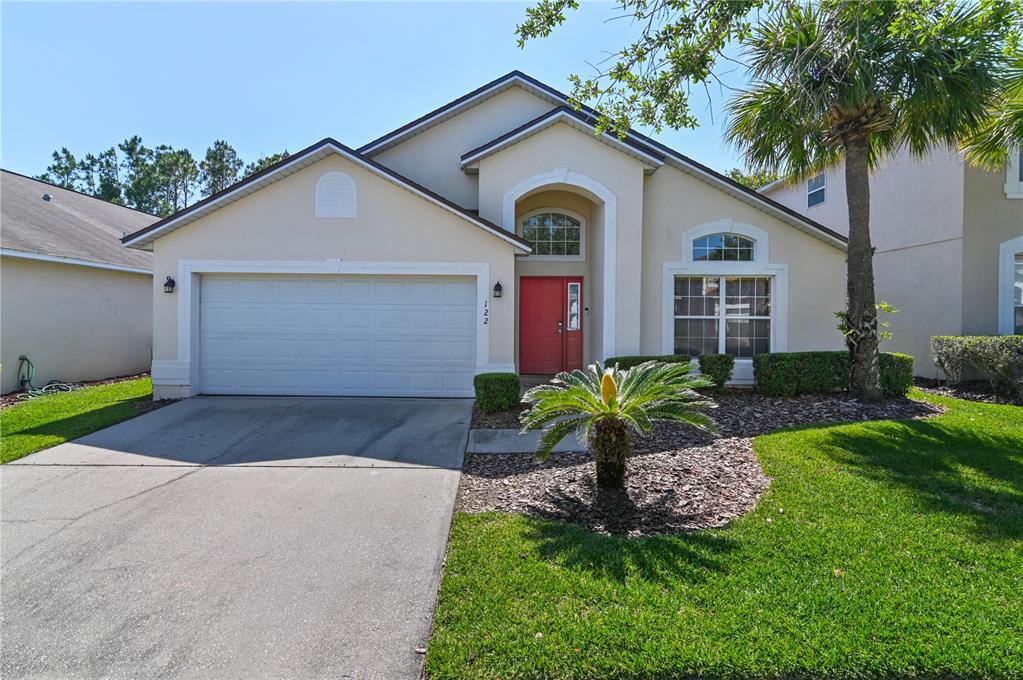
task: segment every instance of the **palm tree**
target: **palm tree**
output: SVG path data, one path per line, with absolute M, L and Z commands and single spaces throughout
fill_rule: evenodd
M 586 369 L 558 374 L 551 383 L 530 389 L 523 397 L 523 401 L 534 405 L 521 416 L 524 431 L 543 430 L 537 455 L 544 461 L 558 442 L 574 431 L 585 442 L 596 463 L 596 479 L 599 487 L 624 489 L 626 459 L 632 454 L 629 430 L 639 433 L 649 432 L 655 420 L 683 422 L 707 431 L 717 431 L 714 421 L 697 410 L 715 407 L 715 403 L 694 392 L 695 388 L 713 386 L 712 380 L 693 374 L 695 363 L 661 363 L 650 361 L 626 370 L 619 370 L 617 366 L 605 369 L 594 363 Z
M 753 83 L 731 100 L 726 137 L 742 150 L 751 168 L 777 169 L 793 180 L 805 178 L 832 166 L 844 157 L 848 216 L 846 343 L 851 357 L 850 388 L 853 393 L 870 400 L 880 399 L 878 356 L 879 333 L 875 300 L 870 221 L 869 171 L 885 157 L 906 146 L 919 158 L 935 147 L 954 148 L 967 133 L 979 125 L 996 102 L 1007 60 L 1005 49 L 1006 24 L 1017 19 L 1008 3 L 1003 12 L 992 12 L 990 3 L 939 2 L 921 5 L 919 21 L 907 26 L 897 0 L 866 2 L 832 0 L 807 4 L 783 3 L 760 22 L 745 43 Z
M 1007 159 L 1007 155 L 1010 150 L 1020 151 L 1023 146 L 1023 53 L 1013 56 L 1013 64 L 1006 78 L 1002 93 L 988 117 L 977 130 L 965 139 L 965 148 L 968 160 L 992 170 L 999 169 Z

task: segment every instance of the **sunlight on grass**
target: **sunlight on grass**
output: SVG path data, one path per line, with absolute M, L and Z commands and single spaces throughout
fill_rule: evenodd
M 947 414 L 925 421 L 884 421 L 794 429 L 756 438 L 755 449 L 773 483 L 755 511 L 724 529 L 672 537 L 634 540 L 597 535 L 569 525 L 495 513 L 455 517 L 428 660 L 430 678 L 730 678 L 801 676 L 836 678 L 953 677 L 1023 677 L 1023 607 L 1018 606 L 1023 577 L 1023 408 L 927 397 L 950 407 Z
M 32 453 L 85 435 L 133 417 L 140 413 L 133 405 L 151 399 L 152 387 L 149 377 L 86 388 L 78 391 L 53 394 L 16 404 L 0 411 L 0 462 L 5 463 L 21 458 Z

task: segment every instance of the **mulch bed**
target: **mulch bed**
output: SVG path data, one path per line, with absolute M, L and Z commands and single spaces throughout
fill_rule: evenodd
M 133 407 L 141 413 L 147 413 L 180 401 L 179 399 L 170 399 L 166 399 L 143 401 L 134 404 Z
M 138 374 L 119 376 L 102 379 L 101 380 L 68 382 L 67 384 L 72 385 L 77 389 L 94 386 L 118 383 L 148 377 L 150 372 L 144 372 Z M 0 395 L 0 409 L 1 409 L 26 400 L 19 397 L 23 393 L 19 391 L 15 391 Z
M 525 404 L 520 404 L 512 409 L 488 414 L 482 413 L 474 402 L 471 423 L 471 429 L 518 429 L 522 426 L 519 422 L 519 415 L 529 407 Z
M 916 377 L 913 381 L 916 387 L 926 392 L 941 396 L 973 401 L 997 404 L 1010 404 L 1013 403 L 992 392 L 989 381 L 982 380 L 964 381 L 958 384 L 953 385 L 940 380 Z
M 931 417 L 944 411 L 939 407 L 907 399 L 897 399 L 878 404 L 866 404 L 842 395 L 817 395 L 794 398 L 770 398 L 751 392 L 729 391 L 714 397 L 721 406 L 712 412 L 723 432 L 716 438 L 681 424 L 658 423 L 650 436 L 635 438 L 636 455 L 629 460 L 626 493 L 596 489 L 594 464 L 587 453 L 552 454 L 544 464 L 529 454 L 467 454 L 455 510 L 470 513 L 501 511 L 572 523 L 597 533 L 639 537 L 663 535 L 719 527 L 751 510 L 770 483 L 752 452 L 752 437 L 782 428 L 812 423 Z

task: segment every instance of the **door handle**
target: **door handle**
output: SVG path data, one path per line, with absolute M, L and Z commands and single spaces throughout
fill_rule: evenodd
M 560 336 L 563 332 L 563 321 L 559 320 L 557 324 L 557 332 Z

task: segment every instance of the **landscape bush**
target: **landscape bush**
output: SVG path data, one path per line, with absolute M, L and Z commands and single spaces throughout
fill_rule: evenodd
M 961 383 L 972 372 L 989 383 L 993 393 L 1005 399 L 1023 404 L 1023 334 L 1002 336 L 935 336 L 930 339 L 934 363 L 951 384 Z
M 616 364 L 620 370 L 625 370 L 649 361 L 655 361 L 659 363 L 687 363 L 693 359 L 687 355 L 625 355 L 627 356 L 610 357 L 603 363 L 607 367 L 614 367 Z
M 699 362 L 700 372 L 704 375 L 713 380 L 716 389 L 720 389 L 731 379 L 734 367 L 734 357 L 726 354 L 707 354 L 699 356 Z
M 795 396 L 803 394 L 825 394 L 848 389 L 850 368 L 848 351 L 815 351 L 811 352 L 793 352 L 765 353 L 754 356 L 754 373 L 757 386 L 762 393 L 771 396 Z M 913 359 L 909 355 L 893 353 L 880 353 L 881 390 L 886 397 L 903 396 L 908 392 L 912 384 L 912 371 Z
M 510 409 L 520 402 L 521 380 L 519 375 L 515 373 L 483 373 L 475 376 L 474 381 L 475 396 L 477 405 L 480 411 L 484 413 L 490 413 Z

